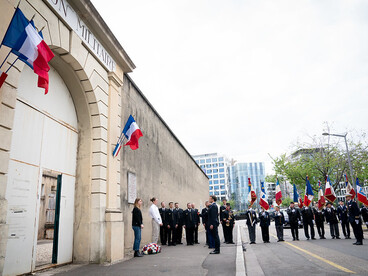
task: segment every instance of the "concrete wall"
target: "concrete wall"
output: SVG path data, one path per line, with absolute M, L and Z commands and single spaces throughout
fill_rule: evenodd
M 137 197 L 142 198 L 143 202 L 142 214 L 145 227 L 142 233 L 142 241 L 141 245 L 151 242 L 151 220 L 148 214 L 148 210 L 152 202 L 148 200 L 154 196 L 158 198 L 160 202 L 165 201 L 168 205 L 168 201 L 179 202 L 181 208 L 186 208 L 186 202 L 194 202 L 197 208 L 203 207 L 205 202 L 208 198 L 209 191 L 208 184 L 208 179 L 179 141 L 130 78 L 125 75 L 123 83 L 122 102 L 122 119 L 121 123 L 123 127 L 130 114 L 134 117 L 143 134 L 139 141 L 140 147 L 134 151 L 128 147 L 123 147 L 121 154 L 121 206 L 123 214 L 125 230 L 125 253 L 132 252 L 132 248 L 134 236 L 131 226 L 133 204 L 128 204 L 127 193 L 127 179 L 128 171 L 135 173 L 137 180 Z

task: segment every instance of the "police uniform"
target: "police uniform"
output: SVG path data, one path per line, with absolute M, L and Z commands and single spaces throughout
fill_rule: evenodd
M 184 222 L 186 234 L 187 245 L 193 245 L 194 243 L 194 238 L 195 220 L 196 213 L 192 210 L 194 209 L 186 209 L 184 212 Z
M 326 222 L 329 224 L 330 228 L 330 233 L 332 237 L 332 239 L 337 238 L 335 239 L 340 239 L 339 237 L 339 233 L 338 222 L 335 208 L 333 206 L 329 207 L 327 206 L 325 209 L 325 214 Z
M 195 214 L 194 218 L 195 222 L 194 235 L 194 242 L 195 244 L 199 244 L 198 239 L 198 227 L 200 223 L 200 215 L 198 209 L 193 209 L 193 210 Z
M 161 243 L 162 245 L 166 245 L 168 236 L 167 225 L 167 215 L 166 217 L 167 208 L 159 208 L 159 212 L 162 220 L 162 226 L 160 226 L 160 237 Z
M 174 209 L 168 209 L 166 214 L 167 222 L 167 230 L 168 236 L 167 234 L 168 239 L 167 241 L 169 246 L 172 245 L 176 245 L 175 235 L 176 233 L 177 217 L 175 214 Z
M 315 237 L 314 226 L 313 222 L 314 220 L 314 216 L 313 212 L 311 208 L 307 206 L 303 207 L 302 211 L 303 224 L 305 236 L 306 236 L 307 240 L 309 240 L 310 236 L 314 241 Z M 309 227 L 310 229 L 311 237 L 309 234 L 309 230 L 308 232 Z
M 360 211 L 356 202 L 351 199 L 347 202 L 347 205 L 349 221 L 353 229 L 354 235 L 357 241 L 353 244 L 358 245 L 362 245 L 363 243 L 363 232 L 361 224 L 360 215 Z
M 287 210 L 291 231 L 293 239 L 294 240 L 299 240 L 298 233 L 298 225 L 300 221 L 300 213 L 297 209 L 289 207 Z
M 275 214 L 275 226 L 278 239 L 278 242 L 283 241 L 284 241 L 283 236 L 283 226 L 285 222 L 285 219 L 283 213 L 279 211 L 276 211 Z
M 246 223 L 248 228 L 250 244 L 255 244 L 256 242 L 256 233 L 255 228 L 256 230 L 257 217 L 256 212 L 250 208 L 246 213 Z
M 324 221 L 324 210 L 319 210 L 318 208 L 314 208 L 313 210 L 315 219 L 315 221 L 317 229 L 320 239 L 325 239 Z
M 348 217 L 347 208 L 345 205 L 340 205 L 337 207 L 337 211 L 338 217 L 340 221 L 342 228 L 343 233 L 346 239 L 350 239 L 350 230 Z
M 175 240 L 176 244 L 182 244 L 182 233 L 184 221 L 184 218 L 183 209 L 179 208 L 175 208 L 174 211 L 175 216 L 176 214 L 177 226 L 175 233 Z
M 260 224 L 262 236 L 262 239 L 264 243 L 269 243 L 269 233 L 270 217 L 268 212 L 266 211 L 261 211 L 261 212 L 259 215 Z
M 225 210 L 223 213 L 223 220 L 222 225 L 225 230 L 225 234 L 224 239 L 225 239 L 225 243 L 231 244 L 235 243 L 233 241 L 233 229 L 235 221 L 234 220 L 234 216 L 231 210 L 229 210 L 225 209 Z

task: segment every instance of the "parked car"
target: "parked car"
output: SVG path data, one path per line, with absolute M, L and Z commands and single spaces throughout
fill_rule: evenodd
M 290 226 L 288 214 L 287 214 L 286 210 L 281 210 L 281 211 L 284 215 L 285 220 L 284 227 L 285 228 L 291 228 Z M 299 228 L 303 228 L 303 222 L 301 221 L 300 225 L 299 223 Z M 299 211 L 298 209 L 297 211 Z

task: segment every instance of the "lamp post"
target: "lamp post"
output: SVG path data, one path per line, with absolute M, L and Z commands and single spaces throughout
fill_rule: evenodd
M 352 175 L 350 175 L 353 187 L 356 191 L 356 183 L 354 181 L 353 176 L 353 172 L 351 163 L 350 154 L 348 147 L 347 141 L 346 137 L 348 133 L 342 134 L 333 134 L 325 132 L 321 134 L 325 136 L 330 136 L 343 137 L 345 141 L 346 148 L 348 157 L 348 161 L 350 173 Z

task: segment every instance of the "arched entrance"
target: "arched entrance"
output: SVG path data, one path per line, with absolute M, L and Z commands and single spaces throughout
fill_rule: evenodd
M 7 224 L 9 225 L 4 275 L 29 272 L 35 269 L 38 249 L 37 241 L 51 239 L 54 234 L 53 228 L 55 213 L 55 196 L 60 193 L 60 212 L 58 232 L 60 241 L 56 247 L 54 242 L 54 252 L 57 256 L 56 263 L 62 263 L 71 262 L 73 255 L 73 240 L 75 187 L 77 170 L 78 124 L 77 114 L 71 94 L 62 78 L 54 68 L 49 71 L 50 83 L 49 95 L 45 95 L 36 85 L 37 77 L 28 67 L 24 67 L 20 77 L 14 118 L 13 133 L 10 155 L 8 182 L 6 193 L 8 204 Z M 53 181 L 60 174 L 61 185 L 57 191 L 57 182 Z

